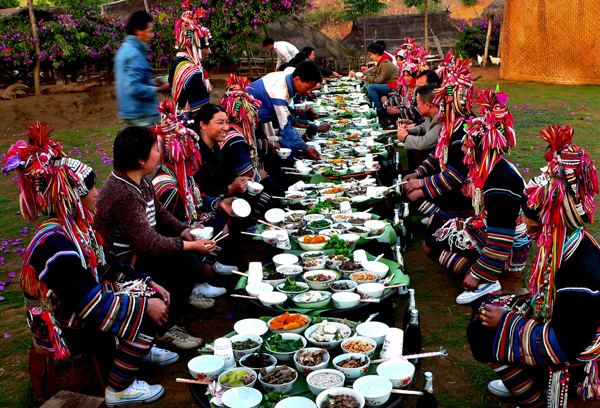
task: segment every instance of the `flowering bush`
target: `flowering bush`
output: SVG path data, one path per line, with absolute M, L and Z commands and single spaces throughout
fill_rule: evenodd
M 484 56 L 486 38 L 489 21 L 483 18 L 473 20 L 471 24 L 462 19 L 448 18 L 459 32 L 457 39 L 458 41 L 454 47 L 455 53 L 464 57 L 475 58 L 478 54 Z M 500 30 L 502 23 L 502 17 L 497 17 L 493 22 L 489 46 L 489 55 L 497 55 L 500 36 Z

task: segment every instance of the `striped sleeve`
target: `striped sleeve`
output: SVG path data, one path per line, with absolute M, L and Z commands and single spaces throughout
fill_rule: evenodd
M 419 174 L 419 178 L 424 178 L 431 174 L 434 174 L 440 171 L 439 161 L 435 157 L 433 153 L 430 154 L 415 171 L 415 172 Z
M 511 255 L 515 232 L 514 228 L 510 229 L 487 227 L 487 239 L 484 247 L 477 261 L 472 267 L 470 272 L 476 278 L 481 280 L 492 281 L 498 280 L 508 261 Z
M 424 179 L 424 185 L 423 192 L 426 200 L 431 200 L 439 196 L 444 193 L 459 187 L 462 185 L 465 179 L 463 175 L 452 167 L 448 166 L 445 170 Z

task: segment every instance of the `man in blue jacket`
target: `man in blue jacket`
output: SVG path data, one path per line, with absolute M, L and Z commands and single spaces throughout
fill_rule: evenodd
M 150 127 L 160 119 L 157 109 L 158 105 L 156 93 L 170 90 L 169 84 L 153 79 L 153 70 L 148 61 L 149 44 L 154 36 L 152 17 L 145 11 L 135 11 L 129 18 L 126 29 L 127 35 L 124 42 L 118 51 L 115 58 L 115 84 L 118 109 L 118 116 L 124 118 L 124 126 L 139 126 Z

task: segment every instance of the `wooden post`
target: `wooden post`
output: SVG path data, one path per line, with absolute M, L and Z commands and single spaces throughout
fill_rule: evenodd
M 502 31 L 503 26 L 501 24 L 500 29 L 499 38 L 499 42 L 497 56 L 499 58 L 501 57 L 502 41 L 502 37 L 503 29 Z
M 250 77 L 253 78 L 253 70 L 251 62 L 249 47 L 248 46 L 247 41 L 245 41 L 245 44 L 247 59 L 249 67 Z
M 33 5 L 31 0 L 27 0 L 27 3 L 29 11 L 30 20 L 32 28 L 32 34 L 35 45 L 36 59 L 34 70 L 34 86 L 36 95 L 39 96 L 41 95 L 40 69 L 41 68 L 40 53 L 40 46 L 38 38 L 37 28 Z
M 147 13 L 150 14 L 150 8 L 149 10 L 148 0 L 144 0 L 144 2 L 145 8 Z
M 486 38 L 485 48 L 484 55 L 483 67 L 486 67 L 489 56 L 489 45 L 491 34 L 493 22 L 493 17 L 489 17 L 488 20 L 488 28 Z
M 425 35 L 425 51 L 429 53 L 429 49 L 428 30 L 428 0 L 424 0 L 425 8 L 424 25 L 425 31 L 424 30 Z

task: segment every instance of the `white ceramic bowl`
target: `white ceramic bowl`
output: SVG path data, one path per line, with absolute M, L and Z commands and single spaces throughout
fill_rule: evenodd
M 274 279 L 267 279 L 263 278 L 263 283 L 266 283 L 272 286 L 274 290 L 280 284 L 285 282 L 286 280 L 286 278 Z M 269 276 L 268 274 L 267 276 Z
M 342 224 L 347 223 L 350 218 L 350 215 L 346 214 L 335 214 L 331 216 L 331 218 L 334 222 L 338 224 Z
M 308 322 L 301 326 L 296 328 L 290 329 L 275 329 L 271 327 L 271 324 L 276 317 L 274 317 L 268 320 L 267 325 L 269 329 L 270 332 L 276 334 L 287 334 L 285 333 L 301 334 L 309 327 L 312 322 L 312 318 L 310 315 L 302 314 L 301 315 L 302 317 L 308 319 Z
M 368 237 L 370 233 L 370 229 L 367 228 L 363 226 L 357 225 L 352 225 L 349 229 L 355 228 L 359 230 L 360 230 L 360 232 L 354 231 L 355 232 L 347 231 L 347 233 L 352 234 L 358 235 L 360 237 L 364 237 L 364 238 Z
M 324 342 L 318 341 L 311 339 L 311 335 L 316 331 L 318 325 L 314 325 L 310 327 L 305 331 L 304 335 L 307 340 L 311 345 L 328 350 L 332 350 L 336 348 L 340 345 L 342 341 L 349 337 L 351 332 L 349 328 L 345 325 L 341 323 L 333 322 L 328 322 L 329 325 L 333 325 L 339 328 L 343 326 L 348 328 L 348 334 L 343 338 L 338 340 L 334 340 L 330 342 Z
M 325 252 L 318 250 L 314 250 L 316 251 L 307 251 L 301 254 L 300 256 L 303 261 L 307 259 L 325 259 L 326 254 L 325 253 Z
M 190 231 L 190 233 L 194 238 L 196 240 L 202 239 L 207 240 L 211 239 L 213 236 L 214 228 L 212 227 L 206 227 L 202 228 L 195 228 Z
M 261 368 L 259 367 L 251 367 L 245 364 L 248 358 L 248 357 L 258 355 L 258 353 L 253 353 L 245 356 L 240 359 L 239 362 L 240 366 L 243 367 L 251 368 L 256 371 L 257 371 Z M 277 364 L 277 360 L 273 355 L 265 353 L 262 354 L 268 356 L 270 361 L 271 361 L 271 364 L 266 367 L 272 367 L 276 365 Z
M 360 173 L 364 172 L 365 166 L 363 165 L 354 165 L 349 167 L 349 172 L 352 173 Z
M 317 407 L 321 407 L 325 401 L 329 398 L 329 395 L 350 395 L 354 397 L 360 405 L 359 404 L 359 408 L 364 408 L 365 404 L 365 399 L 360 393 L 353 389 L 349 388 L 339 387 L 341 388 L 334 388 L 326 390 L 320 393 L 316 398 L 316 403 Z
M 365 227 L 370 229 L 370 235 L 373 236 L 381 235 L 384 231 L 387 224 L 385 222 L 377 220 L 369 220 L 364 223 Z
M 285 195 L 285 199 L 291 204 L 297 204 L 306 199 L 307 195 L 306 193 L 298 191 L 293 191 L 295 192 L 286 192 Z M 296 198 L 291 198 L 292 196 Z
M 260 349 L 263 343 L 262 337 L 254 334 L 237 334 L 230 338 L 232 345 L 232 349 L 233 347 L 233 343 L 242 341 L 251 340 L 257 342 L 259 346 L 249 349 L 243 350 L 239 350 L 233 349 L 233 354 L 236 361 L 245 356 L 256 352 Z
M 368 337 L 360 336 L 355 336 L 344 340 L 341 344 L 341 348 L 343 353 L 347 354 L 354 353 L 363 354 L 371 358 L 374 354 L 377 347 L 376 341 Z M 374 347 L 371 350 L 363 352 L 354 352 L 346 349 L 345 346 L 349 341 L 362 341 L 370 344 Z
M 324 360 L 320 364 L 313 366 L 302 365 L 298 362 L 298 358 L 303 350 L 310 352 L 317 352 L 323 349 L 316 347 L 309 347 L 297 351 L 294 356 L 294 361 L 297 371 L 305 374 L 306 375 L 318 370 L 325 369 L 329 363 L 330 357 L 329 351 L 328 353 L 326 350 L 322 358 Z
M 312 221 L 317 220 L 322 220 L 326 218 L 325 215 L 321 214 L 308 214 L 304 215 L 303 219 L 307 224 Z
M 313 401 L 306 397 L 294 396 L 295 397 L 290 397 L 282 400 L 278 402 L 275 406 L 275 408 L 317 408 L 316 404 Z
M 295 295 L 292 300 L 298 308 L 311 309 L 322 309 L 326 307 L 330 300 L 332 295 L 330 292 L 323 291 L 319 291 L 324 297 L 323 299 L 312 301 L 301 301 L 298 299 L 299 295 Z
M 263 241 L 264 242 L 271 245 L 275 245 L 277 241 L 277 232 L 274 230 L 266 230 L 261 233 L 261 237 Z
M 375 186 L 377 182 L 376 179 L 372 178 L 366 178 L 364 179 L 359 181 L 359 185 L 364 186 Z M 365 168 L 366 171 L 372 170 L 366 167 Z M 377 162 L 372 163 L 375 164 L 377 164 Z
M 285 253 L 275 255 L 272 259 L 276 268 L 282 265 L 294 265 L 298 263 L 299 259 L 296 255 Z
M 365 195 L 360 195 L 358 196 L 352 196 L 351 198 L 351 202 L 361 203 L 362 202 L 366 201 L 370 199 L 371 198 Z
M 269 307 L 280 306 L 284 304 L 288 298 L 286 294 L 279 292 L 264 292 L 259 294 L 258 298 L 262 305 Z
M 313 258 L 317 263 L 316 265 L 312 266 L 303 266 L 303 271 L 306 272 L 317 270 L 321 270 L 325 269 L 326 265 L 326 261 L 325 258 Z M 307 258 L 303 258 L 303 261 L 306 262 Z M 313 252 L 319 252 L 317 251 L 310 251 Z
M 332 188 L 327 188 L 319 191 L 319 192 L 322 197 L 329 198 L 341 197 L 344 195 L 345 191 L 345 189 L 342 189 L 342 191 L 333 193 L 325 193 Z
M 359 156 L 366 156 L 367 153 L 369 153 L 370 149 L 366 147 L 355 147 L 354 150 L 357 154 Z
M 384 293 L 385 289 L 384 285 L 380 283 L 362 283 L 357 286 L 357 293 L 364 299 L 378 299 L 382 297 Z
M 327 241 L 329 241 L 330 237 L 324 236 L 326 240 L 320 243 L 306 243 L 304 242 L 304 238 L 298 239 L 298 243 L 303 250 L 308 251 L 315 251 L 324 249 L 327 244 Z
M 319 231 L 320 236 L 321 235 L 325 235 L 330 237 L 334 235 L 341 235 L 343 232 L 343 230 L 338 230 L 331 228 L 329 228 Z
M 380 406 L 384 404 L 389 400 L 393 386 L 391 381 L 387 378 L 376 375 L 368 375 L 355 381 L 352 388 L 364 396 L 366 406 L 374 407 L 375 406 Z
M 272 392 L 276 392 L 285 394 L 289 392 L 298 378 L 298 372 L 294 369 L 288 366 L 288 368 L 291 372 L 295 373 L 295 378 L 291 381 L 286 383 L 280 384 L 268 384 L 262 381 L 263 375 L 259 371 L 259 377 L 258 379 L 263 388 L 267 393 Z M 274 367 L 266 368 L 267 373 L 281 366 L 276 366 Z
M 263 397 L 261 392 L 253 388 L 243 387 L 236 388 L 233 388 L 225 391 L 221 397 L 221 400 L 227 408 L 256 408 L 260 406 Z
M 266 346 L 268 352 L 276 357 L 279 362 L 284 363 L 288 362 L 293 360 L 293 356 L 297 350 L 289 352 L 278 352 L 271 350 Z M 302 347 L 300 348 L 305 348 L 307 344 L 307 340 L 303 336 L 299 334 L 289 333 L 280 334 L 283 340 L 296 340 L 301 339 L 302 343 Z
M 319 202 L 319 200 L 317 199 L 311 198 L 309 199 L 305 199 L 300 201 L 300 204 L 305 207 L 310 208 L 308 209 L 315 207 Z
M 356 328 L 358 335 L 371 338 L 375 340 L 379 346 L 383 345 L 386 336 L 389 330 L 389 326 L 380 322 L 373 321 L 359 324 Z
M 251 296 L 258 297 L 261 293 L 266 292 L 272 292 L 273 288 L 270 284 L 262 282 L 256 282 L 258 283 L 253 283 L 247 284 L 246 288 L 245 288 L 248 295 Z
M 244 367 L 234 367 L 224 371 L 224 372 L 219 375 L 218 380 L 218 381 L 224 389 L 229 390 L 229 389 L 242 388 L 246 387 L 248 388 L 252 388 L 256 382 L 258 377 L 258 375 L 256 371 L 250 368 Z M 254 375 L 254 381 L 241 387 L 231 387 L 221 384 L 221 378 L 227 374 L 232 371 L 239 371 L 241 370 L 245 370 L 250 374 Z
M 306 379 L 309 388 L 312 393 L 317 396 L 322 392 L 329 389 L 332 389 L 332 387 L 324 387 L 312 385 L 310 381 L 319 373 L 326 374 L 324 373 L 337 375 L 340 379 L 339 384 L 334 385 L 334 387 L 343 387 L 344 382 L 346 377 L 339 371 L 335 369 L 325 369 L 327 368 L 316 371 L 314 371 L 307 376 Z
M 188 370 L 193 378 L 203 381 L 213 381 L 217 379 L 220 374 L 224 371 L 225 363 L 223 359 L 217 356 L 211 355 L 204 355 L 195 357 L 188 362 Z
M 284 159 L 290 156 L 292 150 L 288 148 L 281 148 L 277 150 L 277 154 L 280 158 Z
M 384 197 L 388 190 L 389 190 L 388 187 L 380 186 L 378 187 L 374 187 L 376 195 L 376 197 Z
M 264 186 L 261 184 L 256 182 L 250 181 L 247 184 L 247 191 L 250 195 L 255 196 L 259 194 L 264 190 Z
M 371 213 L 363 212 L 356 212 L 351 214 L 353 218 L 360 218 L 364 220 L 365 221 L 371 220 L 372 216 L 372 214 Z
M 239 334 L 246 334 L 246 333 L 259 335 L 260 336 L 264 335 L 268 330 L 267 323 L 259 319 L 247 318 L 249 319 L 243 319 L 239 321 L 234 324 L 234 331 Z
M 250 215 L 251 211 L 251 207 L 249 203 L 245 200 L 240 198 L 238 198 L 233 201 L 232 206 L 232 210 L 235 215 L 240 218 L 244 218 Z
M 359 294 L 351 292 L 337 292 L 332 295 L 332 299 L 335 309 L 345 309 L 355 307 L 360 303 L 361 296 Z
M 344 241 L 348 244 L 349 247 L 353 247 L 357 244 L 361 237 L 359 235 L 351 233 L 345 233 L 347 234 L 342 234 L 338 236 L 338 238 Z
M 329 284 L 329 288 L 332 292 L 337 293 L 350 293 L 355 292 L 356 288 L 358 284 L 356 281 L 348 280 L 338 280 Z M 336 289 L 331 285 L 334 284 L 338 284 L 341 283 L 345 283 L 347 284 L 352 288 L 348 289 Z
M 404 388 L 411 382 L 414 377 L 415 370 L 415 366 L 411 363 L 409 361 L 396 358 L 380 364 L 377 368 L 377 374 L 390 380 L 394 388 Z
M 281 265 L 277 267 L 276 268 L 276 272 L 281 273 L 292 280 L 297 280 L 304 271 L 303 267 L 299 265 Z
M 284 219 L 286 215 L 285 211 L 280 208 L 272 208 L 265 212 L 265 218 L 268 222 L 273 224 L 277 224 L 284 220 Z
M 366 271 L 371 272 L 375 274 L 381 279 L 385 277 L 388 274 L 389 270 L 389 266 L 384 263 L 380 262 L 371 261 L 362 263 L 362 265 L 365 270 Z
M 312 167 L 303 166 L 301 167 L 297 167 L 296 171 L 303 175 L 307 175 L 311 173 L 312 171 Z
M 337 272 L 329 270 L 315 270 L 304 273 L 303 279 L 308 285 L 311 289 L 320 291 L 323 290 L 327 290 L 330 283 L 338 279 L 339 275 Z M 330 279 L 326 281 L 311 281 L 310 277 L 317 275 L 327 275 Z
M 362 274 L 367 273 L 364 271 L 360 271 L 362 272 L 355 272 L 350 274 L 349 278 L 352 280 L 357 282 L 359 286 L 362 284 L 376 283 L 377 279 L 377 277 L 375 274 L 375 278 L 371 280 L 367 281 L 365 281 L 357 280 L 358 276 L 358 274 Z M 358 291 L 358 286 L 357 289 Z
M 276 289 L 282 293 L 283 293 L 290 299 L 299 294 L 307 292 L 310 288 L 309 287 L 306 283 L 302 282 L 296 282 L 296 286 L 300 286 L 304 289 L 302 291 L 292 292 L 288 292 L 281 289 L 286 285 L 286 282 L 283 283 L 279 284 Z
M 307 223 L 306 228 L 310 229 L 314 231 L 319 231 L 321 230 L 330 228 L 333 223 L 333 221 L 328 219 L 323 219 L 321 220 L 315 220 L 308 222 Z M 316 223 L 314 222 L 322 223 L 326 223 L 328 224 L 324 226 L 318 227 L 311 225 L 311 223 Z
M 334 358 L 333 361 L 334 368 L 338 370 L 344 374 L 347 381 L 352 382 L 366 374 L 369 368 L 370 364 L 370 358 L 364 354 L 356 353 L 344 353 Z M 362 360 L 366 359 L 367 363 L 361 367 L 355 368 L 345 368 L 338 365 L 342 362 L 352 357 L 361 358 Z

